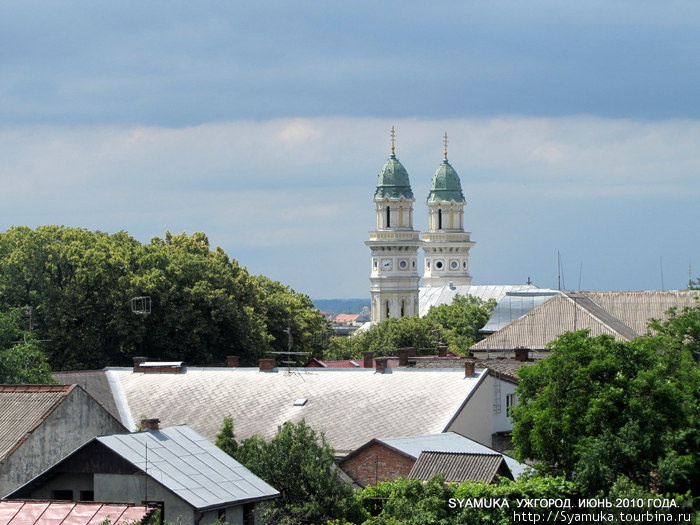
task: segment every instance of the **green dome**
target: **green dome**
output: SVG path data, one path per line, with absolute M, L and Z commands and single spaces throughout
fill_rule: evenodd
M 413 193 L 410 186 L 409 177 L 407 171 L 393 153 L 378 176 L 378 180 L 376 190 L 374 196 L 375 200 L 380 200 L 386 198 L 398 199 L 402 197 L 408 199 L 413 199 Z
M 427 201 L 428 203 L 440 201 L 445 201 L 466 202 L 462 190 L 459 176 L 449 162 L 445 159 L 433 176 L 432 180 L 431 189 Z

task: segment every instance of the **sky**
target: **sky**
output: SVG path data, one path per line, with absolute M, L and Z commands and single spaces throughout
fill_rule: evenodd
M 390 154 L 390 128 L 396 128 L 396 154 L 409 173 L 415 197 L 414 227 L 427 229 L 426 200 L 432 176 L 442 161 L 444 132 L 449 135 L 448 159 L 459 174 L 466 199 L 465 228 L 472 233 L 470 268 L 474 284 L 520 284 L 529 280 L 541 287 L 592 290 L 682 289 L 700 273 L 700 2 L 507 0 L 364 1 L 74 1 L 0 0 L 0 233 L 13 226 L 56 224 L 110 232 L 126 231 L 142 243 L 167 232 L 203 232 L 253 274 L 264 274 L 316 299 L 369 297 L 370 255 L 364 242 L 375 225 L 373 194 L 377 176 Z

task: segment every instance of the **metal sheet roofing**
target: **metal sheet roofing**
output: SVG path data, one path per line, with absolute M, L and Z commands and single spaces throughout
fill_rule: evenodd
M 102 525 L 108 520 L 111 525 L 122 525 L 131 524 L 145 520 L 155 511 L 155 507 L 125 503 L 74 502 L 25 500 L 0 500 L 0 523 L 4 525 Z
M 413 458 L 417 458 L 425 451 L 482 454 L 496 454 L 503 457 L 515 479 L 525 471 L 527 466 L 506 455 L 470 439 L 453 432 L 446 432 L 437 434 L 412 436 L 395 438 L 377 439 L 376 441 L 380 442 Z
M 419 457 L 413 466 L 408 476 L 409 479 L 418 479 L 426 481 L 439 473 L 444 475 L 447 482 L 454 482 L 473 481 L 487 483 L 491 483 L 499 472 L 507 477 L 509 473 L 506 465 L 504 469 L 504 458 L 497 454 L 463 453 L 447 452 L 425 451 Z
M 561 293 L 560 291 L 547 289 L 541 289 L 533 291 L 523 291 L 507 292 L 505 296 L 501 298 L 485 326 L 479 331 L 483 333 L 491 333 L 501 329 L 524 315 L 544 302 Z
M 465 379 L 463 370 L 395 369 L 382 373 L 363 368 L 343 369 L 318 368 L 288 369 L 282 368 L 274 372 L 261 372 L 256 368 L 188 368 L 184 374 L 151 374 L 135 373 L 130 369 L 109 369 L 118 390 L 114 397 L 123 397 L 134 420 L 139 420 L 142 416 L 159 418 L 163 427 L 186 423 L 212 441 L 220 429 L 225 416 L 233 417 L 237 440 L 257 435 L 268 439 L 275 435 L 279 426 L 288 421 L 297 422 L 303 419 L 316 430 L 323 431 L 339 456 L 348 453 L 376 436 L 442 432 L 461 407 L 485 371 Z M 294 406 L 293 401 L 304 397 L 309 401 L 303 406 Z
M 97 437 L 95 439 L 109 448 L 197 509 L 203 509 L 231 504 L 268 499 L 279 495 L 278 491 L 253 474 L 246 468 L 205 438 L 186 425 L 182 425 L 159 430 Z
M 31 434 L 66 397 L 74 387 L 69 385 L 0 385 L 0 463 L 4 460 Z
M 524 284 L 526 285 L 469 285 L 429 287 L 421 287 L 419 291 L 419 312 L 420 316 L 425 316 L 432 306 L 438 306 L 444 304 L 450 304 L 456 295 L 460 295 L 464 296 L 469 295 L 479 298 L 485 301 L 491 299 L 498 301 L 509 292 L 520 291 L 534 291 L 538 290 L 537 286 Z

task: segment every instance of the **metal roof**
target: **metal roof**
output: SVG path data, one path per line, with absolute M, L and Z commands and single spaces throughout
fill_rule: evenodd
M 419 314 L 421 317 L 426 315 L 432 306 L 438 306 L 444 304 L 451 304 L 457 294 L 463 296 L 470 295 L 476 297 L 485 301 L 491 299 L 499 301 L 509 292 L 522 291 L 535 291 L 539 290 L 535 285 L 467 285 L 427 287 L 421 287 L 419 291 Z
M 112 525 L 123 525 L 139 523 L 149 518 L 156 508 L 151 506 L 126 503 L 70 502 L 61 501 L 13 500 L 0 500 L 0 522 L 4 525 L 94 525 L 108 522 Z
M 204 509 L 267 499 L 277 497 L 279 492 L 202 436 L 186 425 L 181 425 L 155 431 L 149 430 L 141 432 L 97 437 L 96 441 L 100 442 L 197 509 Z
M 496 454 L 503 457 L 511 472 L 516 480 L 526 470 L 527 466 L 506 455 L 470 439 L 453 432 L 446 432 L 437 434 L 412 436 L 406 437 L 382 439 L 375 440 L 416 459 L 425 451 L 482 454 Z
M 480 331 L 483 333 L 493 333 L 513 322 L 544 302 L 561 293 L 560 291 L 548 289 L 538 289 L 540 290 L 514 291 L 508 292 L 499 300 L 497 305 L 487 323 Z
M 0 462 L 4 461 L 51 413 L 67 396 L 76 387 L 67 385 L 49 385 L 45 386 L 33 385 L 0 385 Z
M 313 368 L 289 369 L 281 367 L 272 372 L 262 372 L 257 368 L 189 368 L 183 374 L 154 374 L 134 373 L 131 368 L 113 368 L 106 371 L 113 379 L 113 396 L 122 400 L 133 420 L 138 421 L 142 416 L 159 418 L 163 427 L 186 423 L 212 441 L 220 430 L 224 417 L 231 416 L 234 421 L 237 440 L 256 435 L 269 439 L 277 433 L 278 427 L 288 421 L 297 422 L 303 419 L 316 430 L 325 432 L 326 437 L 338 455 L 345 455 L 376 436 L 424 434 L 442 432 L 460 410 L 472 391 L 479 383 L 485 370 L 465 379 L 463 369 L 391 369 L 383 373 L 367 368 Z M 309 399 L 304 407 L 293 406 L 294 399 Z
M 427 481 L 437 474 L 444 474 L 446 482 L 456 482 L 471 481 L 487 483 L 493 482 L 497 474 L 507 477 L 512 477 L 503 457 L 498 454 L 464 453 L 428 451 L 424 451 L 415 462 L 408 476 L 409 479 L 418 479 Z

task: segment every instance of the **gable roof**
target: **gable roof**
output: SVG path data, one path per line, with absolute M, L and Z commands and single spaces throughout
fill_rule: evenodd
M 26 440 L 37 427 L 43 423 L 46 419 L 73 390 L 76 385 L 0 385 L 0 464 Z
M 181 425 L 160 430 L 149 430 L 135 433 L 98 436 L 17 490 L 12 494 L 24 494 L 27 488 L 41 483 L 43 477 L 51 475 L 53 469 L 68 462 L 75 455 L 86 451 L 98 443 L 110 450 L 136 469 L 162 485 L 196 509 L 203 510 L 279 497 L 279 492 L 202 436 L 186 425 Z
M 472 346 L 471 351 L 498 351 L 521 347 L 537 350 L 546 350 L 547 344 L 563 333 L 569 331 L 588 329 L 592 336 L 608 334 L 619 340 L 632 340 L 648 332 L 647 326 L 650 318 L 665 319 L 668 308 L 675 307 L 697 306 L 700 292 L 694 291 L 650 291 L 587 292 L 566 292 L 555 296 L 528 312 L 523 316 Z
M 142 522 L 150 518 L 157 508 L 152 506 L 121 503 L 78 502 L 25 500 L 0 500 L 0 523 L 7 525 L 39 525 L 49 523 L 53 525 L 85 525 L 100 524 L 108 520 L 111 525 L 124 525 Z
M 382 373 L 369 368 L 336 369 L 328 368 L 277 369 L 272 372 L 262 372 L 255 368 L 189 368 L 182 374 L 154 374 L 134 373 L 132 368 L 110 368 L 105 371 L 113 387 L 112 395 L 126 408 L 132 420 L 137 421 L 144 417 L 157 417 L 165 427 L 186 423 L 213 442 L 225 416 L 232 416 L 234 423 L 236 439 L 241 440 L 256 435 L 269 439 L 275 435 L 279 426 L 288 421 L 297 422 L 303 419 L 316 430 L 323 431 L 337 455 L 344 455 L 379 435 L 407 435 L 443 432 L 487 373 L 484 369 L 466 378 L 463 369 L 420 370 L 391 368 Z M 293 406 L 296 399 L 308 400 L 303 406 Z
M 446 432 L 437 434 L 417 435 L 395 438 L 380 438 L 374 439 L 354 451 L 342 461 L 346 461 L 373 443 L 380 443 L 414 459 L 418 458 L 424 451 L 481 454 L 495 454 L 503 458 L 516 479 L 526 470 L 527 466 L 508 456 L 468 438 L 454 432 Z
M 444 475 L 447 482 L 455 482 L 472 481 L 488 483 L 493 482 L 497 474 L 507 477 L 512 478 L 510 471 L 502 456 L 498 454 L 423 451 L 415 462 L 408 476 L 409 479 L 418 479 L 426 481 L 438 473 Z
M 111 394 L 111 389 L 106 376 L 101 370 L 73 372 L 69 371 L 63 372 L 53 372 L 52 375 L 55 380 L 63 385 L 76 384 L 82 387 L 85 391 L 90 393 L 97 402 L 101 405 L 114 417 L 118 420 L 121 420 L 118 408 Z

